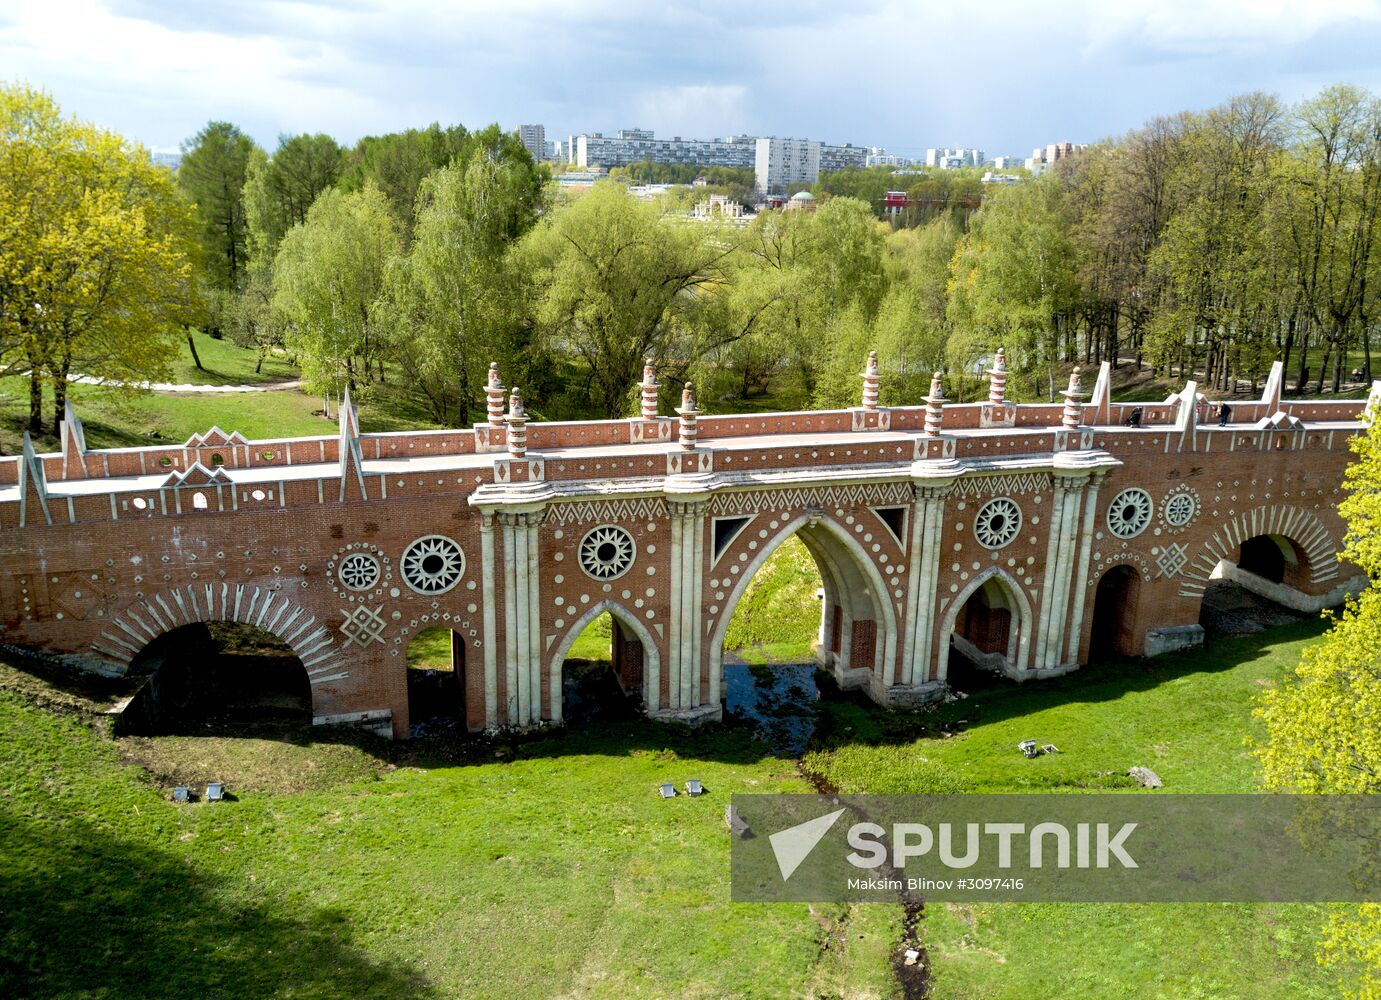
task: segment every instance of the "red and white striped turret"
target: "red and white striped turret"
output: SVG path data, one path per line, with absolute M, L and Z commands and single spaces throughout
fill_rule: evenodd
M 681 405 L 676 411 L 680 419 L 679 428 L 679 442 L 682 450 L 694 450 L 696 445 L 697 421 L 698 412 L 694 390 L 693 383 L 687 382 L 684 386 Z
M 929 394 L 925 399 L 926 406 L 924 432 L 926 437 L 937 437 L 942 433 L 943 417 L 943 407 L 945 400 L 943 393 L 941 372 L 935 371 L 933 375 Z
M 653 359 L 647 358 L 644 365 L 643 378 L 640 384 L 641 400 L 641 418 L 646 421 L 655 421 L 658 417 L 658 391 L 660 386 L 655 379 Z
M 520 388 L 514 386 L 509 399 L 509 409 L 506 419 L 508 429 L 507 434 L 507 442 L 509 454 L 514 457 L 524 457 L 526 452 L 526 437 L 525 426 L 527 419 Z
M 878 370 L 877 351 L 870 351 L 865 364 L 865 369 L 861 376 L 863 379 L 862 408 L 871 411 L 878 409 L 879 388 L 880 380 Z
M 987 370 L 990 379 L 989 396 L 989 403 L 1002 406 L 1005 402 L 1005 385 L 1007 377 L 1004 348 L 999 347 L 995 354 L 992 367 Z
M 1081 400 L 1084 395 L 1081 382 L 1080 369 L 1076 366 L 1071 373 L 1068 388 L 1061 393 L 1066 399 L 1062 415 L 1062 425 L 1064 429 L 1071 430 L 1077 429 L 1082 422 L 1083 410 Z
M 488 380 L 486 385 L 487 409 L 487 415 L 489 426 L 499 426 L 504 423 L 504 387 L 500 380 L 497 362 L 491 362 L 488 373 Z

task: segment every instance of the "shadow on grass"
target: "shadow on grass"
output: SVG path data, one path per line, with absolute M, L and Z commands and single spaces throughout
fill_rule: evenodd
M 961 732 L 972 726 L 989 724 L 1063 706 L 1116 701 L 1128 695 L 1150 691 L 1172 681 L 1191 675 L 1226 671 L 1267 654 L 1276 646 L 1322 635 L 1327 625 L 1316 618 L 1244 636 L 1218 638 L 1194 652 L 1148 659 L 1125 658 L 1089 666 L 1059 678 L 1021 683 L 975 668 L 960 666 L 958 657 L 952 654 L 951 687 L 968 698 L 922 710 L 889 712 L 874 707 L 861 693 L 829 693 L 818 725 L 812 747 L 828 749 L 855 742 L 877 744 L 908 743 L 921 736 Z
M 264 900 L 254 901 L 243 891 L 219 892 L 211 874 L 167 852 L 129 845 L 90 823 L 39 824 L 8 811 L 0 811 L 0 996 L 97 996 L 116 1000 L 157 997 L 431 997 L 440 995 L 420 972 L 404 964 L 374 960 L 353 942 L 354 931 L 343 911 L 306 906 L 292 913 Z

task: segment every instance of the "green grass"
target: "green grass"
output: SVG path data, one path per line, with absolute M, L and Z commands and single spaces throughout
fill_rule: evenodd
M 1133 791 L 1137 786 L 1124 774 L 1130 765 L 1148 765 L 1163 778 L 1167 791 L 1197 793 L 1257 791 L 1258 773 L 1245 740 L 1261 731 L 1250 715 L 1253 697 L 1291 671 L 1304 647 L 1322 632 L 1322 622 L 1309 621 L 1174 657 L 1113 663 L 1040 684 L 981 683 L 976 693 L 927 713 L 877 713 L 855 702 L 830 702 L 820 735 L 826 747 L 807 756 L 805 766 L 845 792 L 950 792 Z M 931 905 L 924 926 L 940 997 L 1191 997 L 1214 998 L 1335 997 L 1338 984 L 1314 962 L 1315 946 L 1327 908 L 1310 905 L 1222 904 L 1008 904 Z M 1061 752 L 1027 760 L 1015 748 L 1025 737 L 1056 744 Z
M 295 794 L 255 790 L 253 775 L 272 776 L 271 766 L 229 778 L 236 802 L 176 806 L 111 744 L 77 718 L 52 715 L 8 690 L 0 695 L 0 993 L 8 996 L 204 997 L 515 997 L 887 995 L 891 975 L 885 958 L 899 930 L 892 907 L 729 904 L 724 804 L 735 790 L 807 790 L 793 770 L 732 731 L 695 732 L 643 722 L 527 741 L 477 755 L 490 763 L 465 766 L 421 748 L 400 748 L 401 766 L 349 781 L 349 769 Z M 662 802 L 652 793 L 657 782 L 702 778 L 711 794 Z M 226 759 L 222 736 L 176 744 L 178 754 L 222 755 L 222 765 L 244 768 L 246 761 Z M 329 734 L 304 736 L 304 751 L 330 747 Z M 274 756 L 262 764 L 294 765 Z
M 820 623 L 820 603 L 815 595 L 822 581 L 812 558 L 802 542 L 793 536 L 777 548 L 755 573 L 734 610 L 725 634 L 725 648 L 751 663 L 798 663 L 812 661 Z
M 321 417 L 322 400 L 296 389 L 278 389 L 249 393 L 225 393 L 210 388 L 204 393 L 158 393 L 129 388 L 69 385 L 69 397 L 84 428 L 89 449 L 147 446 L 181 442 L 214 426 L 253 439 L 336 434 L 338 421 Z M 198 350 L 209 373 L 196 372 L 184 343 L 171 382 L 220 385 L 278 381 L 296 376 L 296 371 L 280 358 L 266 361 L 263 375 L 254 377 L 255 353 L 196 333 Z M 366 433 L 430 428 L 435 426 L 425 410 L 400 382 L 396 373 L 390 373 L 390 382 L 367 387 L 359 393 L 361 430 Z M 27 421 L 29 384 L 22 376 L 0 377 L 0 453 L 17 453 Z M 50 389 L 45 402 L 45 432 L 34 439 L 39 451 L 57 451 L 60 442 L 52 430 L 53 407 Z
M 197 332 L 192 335 L 203 368 L 197 369 L 184 337 L 179 343 L 178 354 L 169 377 L 159 380 L 173 384 L 218 385 L 250 385 L 285 381 L 300 378 L 300 372 L 283 352 L 275 352 L 265 356 L 261 371 L 257 372 L 258 356 L 254 351 L 236 347 L 233 342 Z
M 577 659 L 610 662 L 612 654 L 612 635 L 613 621 L 609 613 L 600 615 L 587 625 L 573 643 L 567 655 L 567 659 Z
M 406 657 L 408 667 L 415 669 L 450 670 L 453 666 L 452 630 L 442 627 L 423 629 L 408 643 Z

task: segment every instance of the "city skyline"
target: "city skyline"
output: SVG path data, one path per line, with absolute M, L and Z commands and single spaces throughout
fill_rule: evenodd
M 550 138 L 639 126 L 663 135 L 710 139 L 741 133 L 882 146 L 896 154 L 921 158 L 928 147 L 956 142 L 1011 156 L 1056 139 L 1085 143 L 1122 133 L 1159 114 L 1210 107 L 1237 93 L 1263 89 L 1294 101 L 1336 81 L 1381 88 L 1381 2 L 1362 0 L 1142 4 L 1129 10 L 1078 0 L 1035 9 L 996 1 L 971 12 L 927 3 L 865 3 L 843 11 L 827 5 L 769 3 L 745 12 L 717 2 L 665 10 L 632 10 L 611 3 L 479 0 L 462 11 L 436 11 L 418 0 L 359 0 L 344 8 L 323 3 L 259 0 L 217 10 L 166 9 L 147 0 L 56 0 L 38 5 L 0 2 L 0 58 L 12 77 L 50 90 L 68 112 L 116 129 L 156 150 L 175 149 L 210 119 L 231 120 L 270 149 L 280 134 L 325 131 L 347 144 L 363 136 L 430 124 L 543 123 Z M 922 50 L 888 59 L 877 42 L 909 38 Z

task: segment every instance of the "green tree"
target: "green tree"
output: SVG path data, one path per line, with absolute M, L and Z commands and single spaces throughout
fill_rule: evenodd
M 339 392 L 347 386 L 356 392 L 373 379 L 375 362 L 382 362 L 386 347 L 377 315 L 386 269 L 402 248 L 398 228 L 383 192 L 371 185 L 349 195 L 333 188 L 323 193 L 310 208 L 305 221 L 285 234 L 274 262 L 272 306 L 287 320 L 287 341 L 300 357 L 304 379 L 313 390 L 323 393 Z
M 1375 422 L 1353 445 L 1357 456 L 1344 481 L 1350 495 L 1338 507 L 1349 528 L 1342 558 L 1365 572 L 1372 582 L 1362 594 L 1349 602 L 1321 643 L 1307 650 L 1295 676 L 1279 688 L 1264 692 L 1256 714 L 1265 722 L 1267 737 L 1255 748 L 1269 789 L 1304 793 L 1381 794 L 1381 437 L 1381 422 Z M 1355 962 L 1365 970 L 1363 982 L 1353 984 L 1355 996 L 1371 1000 L 1381 997 L 1381 903 L 1366 903 L 1333 916 L 1325 936 L 1320 961 L 1345 967 Z
M 243 192 L 249 254 L 253 258 L 270 260 L 282 238 L 292 226 L 304 222 L 308 211 L 321 192 L 335 184 L 342 169 L 343 151 L 333 138 L 325 134 L 282 136 L 272 158 L 255 148 L 248 162 Z
M 601 182 L 567 208 L 543 219 L 522 243 L 522 265 L 531 269 L 536 289 L 536 318 L 548 346 L 572 352 L 583 364 L 584 394 L 600 417 L 613 418 L 628 415 L 631 387 L 639 380 L 645 357 L 653 356 L 671 364 L 690 365 L 692 332 L 701 302 L 726 280 L 734 247 L 730 237 L 709 240 L 707 228 L 668 224 L 654 206 L 633 199 L 615 182 Z
M 61 420 L 69 375 L 77 372 L 102 378 L 138 381 L 159 376 L 174 353 L 177 327 L 195 319 L 198 304 L 193 277 L 196 248 L 191 208 L 179 196 L 167 171 L 153 166 L 143 148 L 129 146 L 119 135 L 63 116 L 49 95 L 23 86 L 0 87 L 0 358 L 7 370 L 27 373 L 30 384 L 29 430 L 42 431 L 43 382 L 52 380 L 57 423 Z
M 472 407 L 482 402 L 488 361 L 500 359 L 506 372 L 515 371 L 509 363 L 518 353 L 521 327 L 521 276 L 508 258 L 509 249 L 536 221 L 545 206 L 545 172 L 538 170 L 528 157 L 493 155 L 493 151 L 476 145 L 466 159 L 440 169 L 425 178 L 419 193 L 413 242 L 406 259 L 400 259 L 389 272 L 388 299 L 394 334 L 394 356 L 402 363 L 409 384 L 426 399 L 434 418 L 441 423 L 456 418 L 463 427 L 471 421 Z
M 1053 402 L 1055 390 L 1055 368 L 1065 355 L 1077 305 L 1076 263 L 1064 177 L 1052 171 L 1027 183 L 1012 185 L 990 195 L 972 221 L 952 260 L 948 318 L 954 329 L 948 352 L 952 368 L 965 371 L 1000 344 L 1006 348 L 1009 368 L 1024 382 L 1028 393 L 1044 380 L 1044 394 Z
M 194 204 L 200 239 L 203 247 L 209 287 L 219 292 L 233 292 L 239 289 L 246 263 L 246 219 L 242 195 L 254 142 L 236 126 L 227 122 L 211 122 L 183 146 L 183 158 L 176 175 L 178 184 Z
M 469 132 L 461 125 L 445 127 L 435 123 L 426 128 L 361 138 L 346 155 L 339 182 L 346 191 L 359 191 L 371 183 L 385 194 L 395 217 L 403 227 L 404 236 L 410 238 L 417 195 L 423 179 L 433 171 L 446 165 L 463 152 Z

